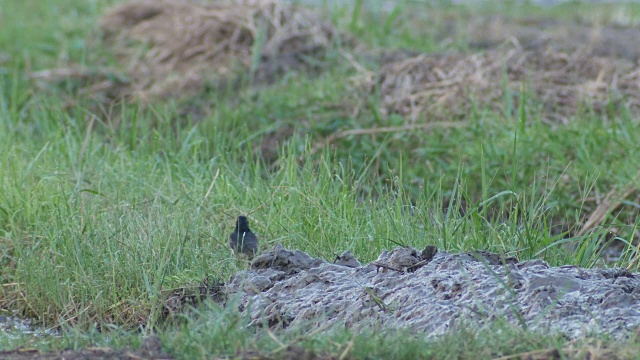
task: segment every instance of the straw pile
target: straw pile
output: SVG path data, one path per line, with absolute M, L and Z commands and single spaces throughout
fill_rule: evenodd
M 310 65 L 307 59 L 321 57 L 330 45 L 336 32 L 332 25 L 310 11 L 297 6 L 281 4 L 274 0 L 267 0 L 203 3 L 190 1 L 152 0 L 140 0 L 115 7 L 104 16 L 100 24 L 104 34 L 103 43 L 125 69 L 127 82 L 125 87 L 120 81 L 117 93 L 121 96 L 131 96 L 138 100 L 168 97 L 179 97 L 200 92 L 212 82 L 230 76 L 252 71 L 255 81 L 269 81 L 289 70 L 309 70 Z
M 479 110 L 487 107 L 499 111 L 504 111 L 505 98 L 509 95 L 516 109 L 524 88 L 534 114 L 541 110 L 544 121 L 565 122 L 586 104 L 601 113 L 611 101 L 622 103 L 632 110 L 640 110 L 640 68 L 637 63 L 626 60 L 595 56 L 587 48 L 563 52 L 543 43 L 527 48 L 511 43 L 489 51 L 471 54 L 423 55 L 390 63 L 384 66 L 377 77 L 365 76 L 360 80 L 361 89 L 371 90 L 377 86 L 382 96 L 382 113 L 396 113 L 409 117 L 413 122 L 422 116 L 428 119 L 445 119 L 464 118 L 475 105 Z

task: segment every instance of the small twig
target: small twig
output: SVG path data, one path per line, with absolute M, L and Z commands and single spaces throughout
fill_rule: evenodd
M 640 181 L 640 170 L 634 178 L 621 189 L 622 190 L 613 189 L 608 193 L 602 201 L 591 214 L 588 219 L 578 233 L 578 236 L 582 236 L 586 234 L 586 232 L 602 223 L 608 214 L 616 210 L 621 205 L 623 200 L 639 189 L 636 184 Z
M 505 360 L 514 359 L 521 358 L 519 359 L 531 358 L 531 355 L 549 353 L 557 353 L 558 351 L 557 349 L 553 348 L 549 349 L 545 349 L 537 350 L 515 354 L 503 356 L 501 357 L 495 358 L 492 360 Z
M 345 348 L 341 354 L 338 358 L 338 360 L 342 360 L 346 359 L 348 355 L 354 347 L 355 343 L 354 339 L 355 339 L 356 334 L 354 331 L 354 333 L 352 336 L 352 337 Z
M 385 312 L 388 310 L 388 306 L 385 304 L 383 300 L 374 293 L 373 288 L 369 287 L 364 287 L 363 289 L 370 297 L 383 312 Z
M 407 272 L 413 272 L 430 262 L 433 259 L 426 259 L 408 267 L 407 268 Z
M 407 248 L 407 245 L 404 244 L 397 241 L 393 240 L 389 238 L 385 238 L 385 240 L 389 241 L 401 247 L 406 248 Z
M 380 267 L 382 268 L 398 272 L 403 273 L 405 272 L 403 271 L 389 266 L 382 264 L 373 262 L 370 264 L 377 266 L 379 269 Z
M 267 329 L 267 333 L 270 338 L 279 345 L 279 349 L 274 350 L 273 353 L 276 353 L 285 349 L 289 346 L 285 344 L 280 341 L 271 330 Z
M 366 69 L 366 68 L 356 61 L 352 54 L 343 50 L 340 50 L 340 55 L 346 59 L 358 72 L 371 76 L 372 76 L 373 72 L 370 71 Z
M 397 127 L 386 127 L 363 129 L 353 129 L 335 133 L 321 141 L 312 147 L 310 152 L 312 156 L 314 154 L 326 145 L 340 138 L 341 138 L 353 135 L 365 135 L 385 133 L 411 131 L 420 129 L 443 128 L 459 128 L 466 127 L 468 123 L 460 122 L 454 122 L 445 121 L 441 122 L 431 122 L 423 124 L 408 125 Z
M 201 207 L 208 198 L 217 179 L 219 175 L 220 171 L 220 169 L 218 168 L 206 193 L 202 203 L 201 205 Z

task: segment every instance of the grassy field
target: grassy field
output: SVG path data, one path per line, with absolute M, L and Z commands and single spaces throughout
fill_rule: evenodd
M 349 110 L 353 89 L 349 79 L 358 73 L 335 49 L 324 72 L 308 75 L 297 72 L 271 84 L 210 91 L 192 99 L 158 101 L 151 104 L 128 103 L 109 110 L 112 117 L 104 117 L 90 97 L 75 95 L 72 83 L 44 90 L 27 76 L 33 72 L 76 64 L 89 67 L 115 64 L 104 49 L 96 49 L 97 20 L 114 1 L 56 0 L 0 0 L 0 284 L 0 315 L 15 313 L 63 331 L 59 338 L 0 335 L 0 350 L 21 346 L 51 349 L 106 345 L 116 348 L 139 345 L 143 336 L 156 332 L 167 352 L 179 358 L 199 358 L 209 354 L 242 356 L 258 350 L 281 358 L 290 344 L 338 358 L 489 358 L 529 352 L 551 359 L 557 354 L 581 359 L 586 353 L 634 358 L 639 346 L 635 338 L 623 344 L 600 336 L 573 342 L 559 336 L 534 334 L 502 323 L 477 333 L 470 330 L 429 341 L 406 334 L 353 334 L 339 329 L 325 334 L 269 334 L 244 328 L 240 315 L 208 303 L 189 314 L 168 321 L 162 313 L 167 291 L 199 283 L 207 276 L 224 280 L 244 266 L 235 261 L 226 243 L 236 215 L 249 213 L 253 230 L 262 238 L 262 250 L 279 243 L 328 260 L 348 249 L 363 262 L 373 261 L 381 250 L 404 244 L 420 248 L 430 244 L 449 252 L 480 249 L 517 255 L 521 260 L 539 258 L 552 265 L 621 266 L 636 271 L 637 204 L 630 199 L 593 231 L 577 235 L 585 220 L 608 192 L 632 182 L 640 166 L 640 123 L 635 113 L 612 106 L 607 117 L 582 108 L 565 124 L 551 126 L 534 113 L 505 101 L 502 113 L 480 108 L 457 121 L 461 126 L 340 137 L 325 147 L 322 140 L 340 131 L 404 125 L 406 120 L 399 115 L 381 116 L 377 110 L 380 99 L 374 93 L 357 114 Z M 335 25 L 370 48 L 438 52 L 453 48 L 470 52 L 464 36 L 443 42 L 439 39 L 445 20 L 496 12 L 510 18 L 537 16 L 566 21 L 597 18 L 604 24 L 621 19 L 632 25 L 640 22 L 640 6 L 630 5 L 547 9 L 498 3 L 482 8 L 402 2 L 388 12 L 359 0 L 350 6 L 325 9 Z M 601 258 L 602 244 L 615 238 L 623 244 L 618 262 L 608 264 Z M 364 58 L 358 60 L 373 72 L 381 64 Z

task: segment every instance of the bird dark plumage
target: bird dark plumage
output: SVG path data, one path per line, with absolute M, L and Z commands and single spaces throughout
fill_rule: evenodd
M 248 220 L 246 216 L 239 216 L 236 222 L 236 226 L 229 238 L 229 245 L 236 255 L 252 258 L 258 252 L 258 240 L 254 233 L 250 229 L 248 225 Z

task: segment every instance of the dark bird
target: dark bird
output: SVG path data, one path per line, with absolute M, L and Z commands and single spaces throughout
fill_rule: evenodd
M 254 257 L 258 250 L 258 240 L 254 233 L 249 229 L 248 220 L 246 216 L 239 216 L 236 222 L 236 226 L 229 238 L 229 243 L 231 248 L 237 256 L 252 258 Z

